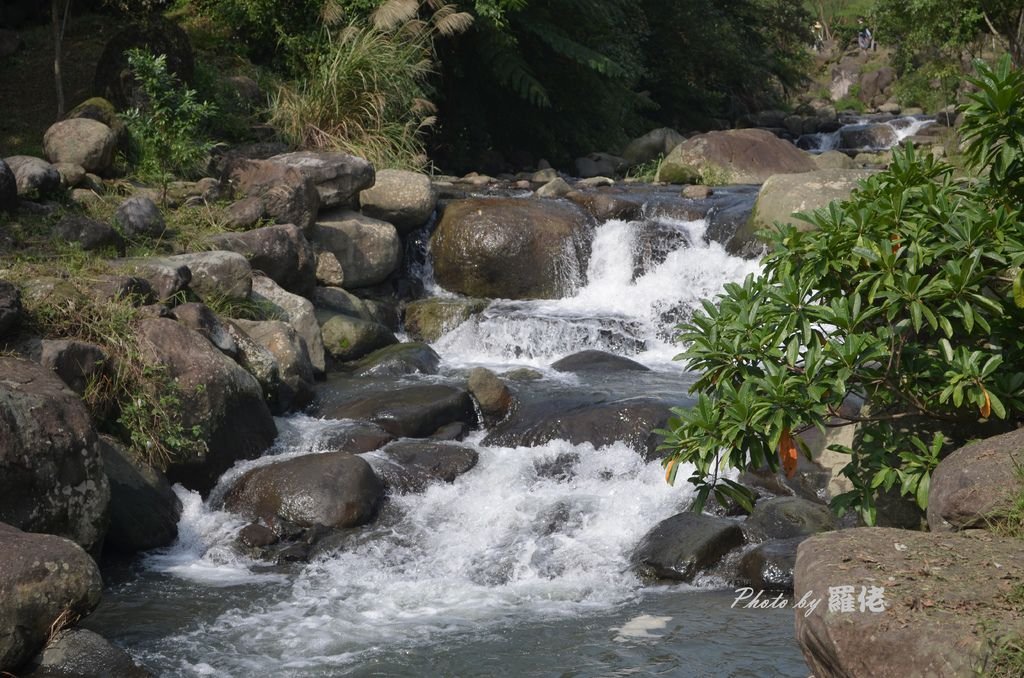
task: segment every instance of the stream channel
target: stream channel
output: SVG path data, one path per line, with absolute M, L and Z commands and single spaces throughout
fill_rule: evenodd
M 130 563 L 106 567 L 104 601 L 84 623 L 125 648 L 141 663 L 159 676 L 807 676 L 807 670 L 793 635 L 793 610 L 733 610 L 733 586 L 712 574 L 699 577 L 693 585 L 657 585 L 637 579 L 628 562 L 633 549 L 652 525 L 687 508 L 692 498 L 683 468 L 676 487 L 667 486 L 659 461 L 647 462 L 622 441 L 596 448 L 557 440 L 533 448 L 484 446 L 485 431 L 475 431 L 465 440 L 480 453 L 477 466 L 450 484 L 433 484 L 423 493 L 391 497 L 376 522 L 362 528 L 341 548 L 316 550 L 309 562 L 272 565 L 247 558 L 233 547 L 236 533 L 247 521 L 218 508 L 230 480 L 256 465 L 318 451 L 317 434 L 332 422 L 299 414 L 278 419 L 279 441 L 263 458 L 241 463 L 226 473 L 205 503 L 197 494 L 176 487 L 184 505 L 178 542 Z M 687 218 L 693 211 L 676 189 L 635 188 L 645 202 L 642 219 L 630 222 L 614 220 L 595 226 L 588 269 L 572 297 L 546 301 L 494 301 L 484 312 L 448 332 L 432 345 L 442 358 L 440 375 L 403 377 L 395 383 L 464 383 L 469 368 L 483 365 L 500 374 L 525 366 L 539 372 L 541 378 L 515 384 L 516 397 L 535 404 L 570 394 L 603 401 L 644 395 L 687 406 L 690 377 L 673 358 L 681 348 L 672 341 L 672 326 L 730 282 L 757 271 L 758 262 L 729 255 L 705 218 Z M 550 369 L 552 361 L 592 347 L 627 356 L 651 368 L 649 372 L 573 374 Z M 320 400 L 352 397 L 365 388 L 380 388 L 380 379 L 332 377 L 319 388 Z M 752 205 L 757 187 L 739 187 L 715 192 L 723 211 Z M 429 264 L 417 264 L 415 253 L 409 259 L 429 295 L 452 296 L 433 283 Z

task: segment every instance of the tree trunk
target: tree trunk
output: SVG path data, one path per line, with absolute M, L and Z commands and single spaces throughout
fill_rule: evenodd
M 53 65 L 57 102 L 57 118 L 62 118 L 65 112 L 65 103 L 62 76 L 62 50 L 63 36 L 62 23 L 61 0 L 51 0 L 51 19 L 54 48 L 54 60 Z

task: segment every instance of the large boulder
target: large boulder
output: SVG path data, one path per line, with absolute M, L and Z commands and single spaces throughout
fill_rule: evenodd
M 112 130 L 115 136 L 117 147 L 127 147 L 128 135 L 127 128 L 111 102 L 101 97 L 92 97 L 80 103 L 67 113 L 65 119 L 89 119 L 102 123 Z
M 839 148 L 851 151 L 862 151 L 883 150 L 891 147 L 897 142 L 897 133 L 891 125 L 885 124 L 865 124 L 861 125 L 848 125 L 839 131 Z
M 808 223 L 793 217 L 796 212 L 808 213 L 827 206 L 832 202 L 846 200 L 862 181 L 876 172 L 869 170 L 856 170 L 830 169 L 797 174 L 780 174 L 769 177 L 760 189 L 753 211 L 747 223 L 739 228 L 729 244 L 730 250 L 740 250 L 751 247 L 755 243 L 759 245 L 766 240 L 762 233 L 775 228 L 775 223 L 790 224 L 801 230 L 809 230 L 813 227 Z
M 89 384 L 107 374 L 111 365 L 108 356 L 101 346 L 92 343 L 70 339 L 43 339 L 40 343 L 40 352 L 38 360 L 41 366 L 52 371 L 69 387 L 79 395 L 84 395 Z
M 269 160 L 274 163 L 293 168 L 310 181 L 318 193 L 320 206 L 326 208 L 345 206 L 354 206 L 361 191 L 375 185 L 375 172 L 371 163 L 364 159 L 340 152 L 299 151 L 272 156 Z
M 622 154 L 626 162 L 631 166 L 646 163 L 659 157 L 669 155 L 674 148 L 685 141 L 685 137 L 673 129 L 669 128 L 657 128 L 633 140 L 627 145 Z
M 395 227 L 389 223 L 368 217 L 355 212 L 342 209 L 323 214 L 318 220 L 310 236 L 319 249 L 334 254 L 344 273 L 344 286 L 349 289 L 371 286 L 382 282 L 397 269 L 401 260 L 401 242 Z
M 180 323 L 204 336 L 216 348 L 233 359 L 237 359 L 239 352 L 238 345 L 227 325 L 214 311 L 204 304 L 195 302 L 188 302 L 176 306 L 169 311 L 169 317 L 173 317 Z
M 858 677 L 863 676 L 972 676 L 995 650 L 989 642 L 993 629 L 1001 636 L 1018 639 L 1024 630 L 1017 603 L 1024 566 L 1024 552 L 1018 539 L 999 539 L 980 531 L 939 535 L 892 528 L 854 528 L 817 535 L 799 545 L 795 570 L 795 598 L 819 603 L 796 610 L 796 636 L 811 671 L 818 676 Z
M 254 458 L 266 450 L 276 437 L 277 430 L 258 383 L 248 372 L 215 348 L 201 335 L 172 320 L 158 318 L 142 320 L 138 327 L 140 352 L 143 359 L 162 366 L 176 385 L 181 423 L 186 432 L 198 427 L 201 444 L 169 461 L 166 471 L 169 479 L 201 492 L 211 489 L 221 474 L 239 460 Z
M 414 374 L 437 374 L 440 363 L 440 356 L 428 345 L 416 342 L 393 344 L 374 351 L 360 360 L 352 366 L 352 374 L 359 377 L 380 376 L 400 376 Z
M 42 159 L 30 156 L 20 155 L 5 158 L 4 161 L 15 177 L 17 193 L 18 197 L 35 200 L 47 198 L 56 194 L 61 189 L 61 177 L 58 171 L 49 163 Z
M 398 323 L 397 310 L 388 303 L 376 301 L 368 298 L 361 298 L 350 292 L 338 287 L 332 287 L 318 286 L 312 297 L 312 301 L 325 320 L 333 313 L 337 313 L 378 323 L 392 329 L 397 329 Z
M 276 401 L 283 410 L 305 407 L 312 401 L 312 388 L 315 378 L 315 371 L 307 349 L 307 345 L 290 324 L 280 321 L 251 321 L 239 319 L 234 321 L 244 332 L 272 355 L 276 363 L 279 382 L 276 392 Z
M 571 294 L 581 282 L 589 254 L 589 232 L 592 221 L 576 204 L 560 201 L 538 201 L 501 198 L 482 198 L 457 201 L 448 205 L 431 239 L 431 255 L 437 281 L 445 289 L 472 297 L 519 299 L 560 298 Z
M 254 198 L 260 201 L 260 212 L 280 224 L 293 224 L 305 231 L 315 222 L 320 205 L 319 195 L 311 180 L 297 169 L 286 164 L 260 160 L 239 159 L 230 163 L 225 174 L 233 189 L 243 198 Z
M 323 322 L 320 328 L 322 333 L 324 349 L 335 361 L 344 362 L 360 359 L 377 350 L 399 342 L 393 333 L 384 326 L 376 322 L 346 315 L 321 312 L 320 317 Z
M 46 131 L 43 141 L 44 154 L 51 163 L 68 163 L 81 166 L 88 172 L 103 174 L 109 169 L 112 163 L 118 137 L 111 128 L 101 122 L 87 118 L 72 118 L 55 123 Z
M 278 415 L 286 413 L 290 408 L 290 402 L 286 397 L 286 387 L 282 386 L 279 367 L 276 357 L 267 349 L 254 340 L 234 321 L 228 320 L 225 324 L 238 349 L 238 354 L 234 360 L 257 380 L 263 392 L 272 413 Z
M 551 368 L 557 371 L 578 373 L 583 372 L 595 372 L 650 371 L 649 368 L 633 360 L 604 351 L 589 349 L 567 356 L 551 364 Z
M 826 505 L 798 497 L 790 496 L 782 496 L 757 502 L 752 513 L 744 525 L 744 531 L 749 541 L 762 541 L 770 539 L 787 539 L 797 537 L 805 537 L 820 532 L 836 529 L 835 519 L 832 513 Z
M 185 84 L 191 84 L 195 70 L 195 61 L 191 43 L 186 31 L 174 22 L 163 18 L 158 14 L 150 13 L 145 20 L 126 25 L 107 42 L 97 64 L 93 84 L 93 91 L 111 102 L 120 110 L 143 105 L 145 102 L 138 88 L 138 83 L 129 66 L 127 52 L 135 47 L 154 55 L 165 55 L 167 70 Z
M 300 527 L 324 526 L 334 528 L 354 527 L 370 522 L 384 493 L 383 485 L 369 464 L 362 458 L 343 451 L 302 456 L 256 468 L 242 475 L 231 488 L 225 498 L 225 507 L 229 510 L 262 520 L 273 527 L 283 520 Z
M 960 448 L 941 461 L 931 477 L 927 515 L 931 532 L 944 532 L 974 528 L 985 528 L 1005 522 L 1024 486 L 1019 470 L 1024 464 L 1024 428 L 1009 433 L 985 439 Z
M 125 651 L 113 645 L 97 633 L 83 628 L 69 628 L 57 632 L 49 639 L 44 650 L 31 661 L 20 675 L 24 678 L 146 678 L 153 675 L 137 665 Z
M 181 514 L 182 505 L 166 478 L 157 470 L 132 456 L 114 439 L 102 436 L 100 446 L 104 469 L 110 485 L 110 522 L 104 546 L 105 551 L 129 554 L 170 545 L 178 535 L 177 524 Z
M 501 424 L 492 429 L 482 444 L 512 447 L 521 446 L 540 446 L 557 439 L 563 439 L 575 444 L 590 443 L 598 447 L 624 442 L 648 461 L 660 457 L 657 448 L 663 440 L 654 431 L 665 427 L 671 414 L 670 409 L 674 404 L 652 397 L 636 397 L 608 402 L 541 402 L 523 405 Z
M 408 302 L 404 310 L 404 329 L 414 340 L 430 342 L 435 341 L 485 309 L 489 302 L 482 299 L 474 299 L 435 297 Z
M 377 424 L 394 436 L 422 438 L 429 436 L 443 426 L 456 422 L 473 423 L 476 418 L 472 399 L 467 391 L 455 386 L 439 385 L 419 385 L 396 389 L 391 388 L 335 404 L 323 403 L 316 414 L 327 418 L 364 420 Z
M 437 196 L 429 177 L 420 173 L 401 170 L 382 170 L 376 173 L 376 182 L 369 188 L 363 190 L 359 195 L 360 209 L 367 216 L 385 221 L 394 225 L 400 235 L 405 235 L 423 226 L 431 218 L 437 203 Z
M 107 528 L 110 489 L 104 472 L 97 435 L 86 409 L 80 398 L 50 371 L 35 363 L 12 357 L 0 357 L 0 521 L 27 531 L 55 534 L 71 539 L 88 550 L 98 551 Z
M 241 233 L 218 234 L 208 238 L 207 242 L 215 249 L 236 252 L 245 256 L 253 269 L 261 271 L 287 291 L 308 297 L 312 294 L 316 283 L 316 254 L 298 227 L 290 223 L 265 227 Z
M 17 178 L 11 169 L 3 159 L 0 159 L 0 213 L 13 213 L 18 208 L 18 193 Z
M 656 525 L 646 534 L 633 552 L 632 559 L 634 566 L 641 575 L 655 578 L 691 582 L 701 570 L 705 570 L 717 563 L 729 551 L 742 545 L 744 540 L 739 524 L 731 520 L 692 512 L 686 512 L 667 518 Z
M 274 309 L 278 317 L 287 321 L 299 336 L 304 344 L 315 374 L 322 374 L 326 368 L 325 357 L 324 338 L 316 316 L 314 306 L 308 299 L 284 290 L 271 279 L 264 276 L 254 276 L 252 287 L 252 299 Z
M 366 456 L 367 460 L 382 479 L 388 491 L 399 494 L 423 492 L 430 483 L 442 482 L 451 483 L 460 475 L 472 469 L 478 461 L 478 453 L 470 447 L 454 443 L 425 440 L 406 440 L 392 443 L 380 450 Z
M 237 301 L 247 300 L 253 289 L 252 269 L 245 257 L 235 252 L 219 251 L 208 251 L 154 258 L 126 260 L 124 266 L 150 281 L 162 295 L 184 280 L 189 288 L 202 299 L 213 298 Z M 181 270 L 182 266 L 188 270 L 187 276 Z
M 14 284 L 0 279 L 0 338 L 4 337 L 15 330 L 20 325 L 22 314 L 21 294 L 19 290 Z
M 81 547 L 66 539 L 57 536 L 25 532 L 0 522 L 0 672 L 15 672 L 44 646 L 55 624 L 89 614 L 100 602 L 102 582 L 99 570 L 94 561 Z
M 710 132 L 692 137 L 675 148 L 662 162 L 656 180 L 669 183 L 748 184 L 764 183 L 771 175 L 808 172 L 817 169 L 813 159 L 806 153 L 768 131 L 756 129 L 743 129 Z

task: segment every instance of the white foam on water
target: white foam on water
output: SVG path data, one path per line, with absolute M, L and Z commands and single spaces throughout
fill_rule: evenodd
M 620 627 L 614 627 L 610 630 L 618 632 L 614 640 L 618 642 L 624 642 L 636 640 L 655 639 L 661 638 L 661 634 L 651 632 L 665 630 L 672 617 L 666 616 L 654 616 L 645 614 L 630 619 Z
M 693 497 L 687 485 L 667 486 L 659 462 L 647 463 L 621 442 L 601 449 L 558 441 L 536 448 L 478 448 L 480 463 L 453 483 L 432 485 L 423 494 L 394 497 L 391 501 L 402 516 L 394 529 L 378 527 L 374 538 L 357 541 L 309 565 L 282 587 L 279 576 L 254 573 L 253 563 L 233 554 L 230 544 L 243 521 L 203 504 L 194 493 L 180 492 L 186 507 L 180 526 L 182 536 L 174 547 L 145 561 L 152 568 L 208 586 L 265 581 L 279 587 L 277 595 L 250 602 L 160 641 L 153 656 L 202 656 L 202 664 L 182 664 L 184 675 L 243 675 L 250 669 L 268 675 L 344 666 L 387 648 L 421 646 L 454 637 L 482 635 L 518 622 L 575 617 L 593 610 L 608 610 L 637 597 L 642 586 L 632 572 L 628 558 L 639 539 L 655 523 L 686 508 Z M 559 474 L 544 474 L 545 465 L 560 463 Z
M 518 302 L 496 301 L 477 316 L 438 339 L 433 346 L 450 366 L 519 364 L 538 367 L 583 349 L 599 349 L 629 356 L 654 368 L 680 370 L 671 360 L 681 349 L 671 341 L 671 327 L 684 319 L 705 299 L 720 293 L 724 284 L 760 270 L 758 262 L 729 255 L 719 243 L 705 241 L 706 222 L 659 217 L 656 221 L 661 228 L 675 230 L 681 234 L 680 245 L 659 264 L 653 265 L 633 279 L 641 255 L 637 236 L 642 223 L 617 220 L 608 221 L 596 230 L 584 286 L 573 296 L 562 299 Z

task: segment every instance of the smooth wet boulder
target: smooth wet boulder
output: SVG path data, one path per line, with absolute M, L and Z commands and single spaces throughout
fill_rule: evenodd
M 0 159 L 0 213 L 12 213 L 16 211 L 18 206 L 18 190 L 16 177 L 11 169 L 3 159 Z
M 461 388 L 445 385 L 418 385 L 401 388 L 394 388 L 360 397 L 343 403 L 320 406 L 318 416 L 337 419 L 358 419 L 376 423 L 394 436 L 420 438 L 429 436 L 443 426 L 454 422 L 475 423 L 476 418 L 472 400 L 468 392 Z
M 287 411 L 304 407 L 312 401 L 313 395 L 312 389 L 316 373 L 306 347 L 306 343 L 289 324 L 282 321 L 253 321 L 238 319 L 233 323 L 261 347 L 270 353 L 276 367 L 277 384 L 274 388 L 272 404 L 276 404 L 279 411 Z
M 319 194 L 312 181 L 297 169 L 287 164 L 261 160 L 239 159 L 229 163 L 224 176 L 239 197 L 259 200 L 261 214 L 270 217 L 276 224 L 293 224 L 305 232 L 315 223 L 320 204 Z
M 168 546 L 178 537 L 177 523 L 181 515 L 182 505 L 167 479 L 157 470 L 132 456 L 114 439 L 104 436 L 100 440 L 100 447 L 104 468 L 110 487 L 110 522 L 104 545 L 104 550 L 127 554 Z
M 42 652 L 31 660 L 19 674 L 24 678 L 149 678 L 152 674 L 137 665 L 125 651 L 115 646 L 95 632 L 80 628 L 68 628 L 57 632 L 50 638 Z
M 638 371 L 643 372 L 650 372 L 649 368 L 633 360 L 604 351 L 588 349 L 567 356 L 551 364 L 552 369 L 562 372 L 590 372 L 594 371 L 607 372 Z
M 764 183 L 771 175 L 809 172 L 816 169 L 813 158 L 790 143 L 780 139 L 768 131 L 756 129 L 742 129 L 710 132 L 692 137 L 678 146 L 662 161 L 657 174 L 657 181 L 670 183 L 739 184 Z
M 363 214 L 393 224 L 401 235 L 406 235 L 425 225 L 432 216 L 437 203 L 437 195 L 428 176 L 417 172 L 384 169 L 377 172 L 375 184 L 361 191 L 359 195 L 360 208 Z
M 273 310 L 278 318 L 286 321 L 296 332 L 304 343 L 315 374 L 322 374 L 326 368 L 324 339 L 313 304 L 306 298 L 286 291 L 269 278 L 264 276 L 254 276 L 252 283 L 251 299 L 263 304 Z
M 414 339 L 427 342 L 435 341 L 446 333 L 454 329 L 485 309 L 489 302 L 481 299 L 430 297 L 407 303 L 404 310 L 404 330 Z
M 102 580 L 96 563 L 80 546 L 67 539 L 52 535 L 25 532 L 0 522 L 0 671 L 15 672 L 45 645 L 53 624 L 69 615 L 86 616 L 100 603 Z
M 351 373 L 355 376 L 363 377 L 376 376 L 399 376 L 415 374 L 438 374 L 440 356 L 429 345 L 417 342 L 395 343 L 377 350 L 364 357 L 352 366 Z
M 225 496 L 225 506 L 228 510 L 262 520 L 273 527 L 283 520 L 300 527 L 324 526 L 334 528 L 354 527 L 370 522 L 384 493 L 383 485 L 369 464 L 363 458 L 344 452 L 336 452 L 302 456 L 256 468 L 242 475 Z
M 690 582 L 702 571 L 718 563 L 729 551 L 742 545 L 744 541 L 743 532 L 735 521 L 692 512 L 688 512 L 675 515 L 660 522 L 645 535 L 634 551 L 631 559 L 634 567 L 642 576 L 654 578 Z
M 273 443 L 277 430 L 257 380 L 236 363 L 215 348 L 201 335 L 172 320 L 158 318 L 141 321 L 138 328 L 141 357 L 164 367 L 168 377 L 175 380 L 180 401 L 181 424 L 186 432 L 198 426 L 201 444 L 170 461 L 166 470 L 169 479 L 204 493 L 211 489 L 221 474 L 239 460 L 257 457 Z
M 993 653 L 993 630 L 1002 638 L 1019 638 L 1024 631 L 1018 603 L 1024 568 L 1024 552 L 1017 538 L 997 538 L 986 532 L 973 530 L 954 534 L 935 534 L 890 528 L 854 528 L 817 535 L 800 544 L 796 561 L 794 598 L 806 596 L 821 601 L 814 610 L 799 610 L 796 616 L 796 638 L 812 673 L 821 676 L 972 676 L 983 666 Z M 830 594 L 838 596 L 833 607 Z M 846 599 L 847 611 L 839 606 Z
M 239 349 L 237 343 L 225 323 L 205 304 L 192 302 L 176 305 L 169 314 L 180 323 L 204 336 L 215 347 L 226 355 L 234 359 L 238 356 Z
M 397 230 L 392 224 L 343 209 L 322 214 L 311 233 L 311 239 L 319 249 L 333 253 L 344 272 L 344 286 L 349 289 L 371 286 L 382 282 L 397 269 L 401 261 L 401 242 Z
M 33 200 L 43 199 L 54 196 L 61 189 L 61 178 L 59 172 L 49 163 L 42 159 L 30 156 L 19 155 L 7 157 L 3 160 L 15 177 L 16 188 L 18 197 Z
M 26 531 L 50 533 L 68 538 L 90 551 L 98 551 L 107 528 L 110 490 L 103 468 L 97 434 L 85 406 L 79 397 L 50 371 L 36 363 L 13 357 L 0 357 L 0 521 Z
M 620 219 L 626 221 L 638 220 L 641 216 L 643 211 L 643 200 L 625 193 L 617 193 L 606 191 L 585 191 L 575 190 L 565 195 L 565 198 L 580 206 L 594 219 L 600 224 L 612 219 Z
M 772 539 L 786 539 L 794 537 L 804 537 L 821 532 L 835 529 L 836 525 L 835 518 L 828 506 L 797 497 L 783 496 L 756 502 L 753 512 L 744 524 L 744 531 L 749 541 L 762 541 Z
M 229 233 L 214 235 L 206 240 L 215 249 L 236 252 L 246 257 L 253 270 L 259 270 L 287 291 L 307 297 L 312 294 L 316 284 L 316 254 L 298 227 L 292 224 L 281 224 L 256 229 L 240 233 Z
M 660 156 L 668 156 L 674 148 L 685 141 L 685 137 L 674 129 L 668 128 L 658 128 L 632 140 L 624 149 L 622 155 L 626 162 L 632 166 L 639 165 L 656 159 Z
M 51 163 L 68 163 L 78 165 L 87 171 L 97 174 L 104 174 L 112 164 L 117 143 L 117 135 L 111 128 L 101 122 L 87 118 L 72 118 L 56 122 L 48 128 L 43 139 L 44 154 Z
M 430 484 L 440 482 L 451 483 L 459 476 L 471 470 L 478 462 L 478 453 L 470 447 L 453 443 L 425 440 L 405 440 L 395 442 L 366 457 L 391 493 L 404 494 L 423 492 Z
M 863 125 L 847 125 L 839 131 L 839 147 L 843 149 L 863 151 L 882 150 L 892 147 L 897 141 L 897 134 L 894 128 L 887 124 L 867 124 Z
M 52 233 L 54 237 L 69 243 L 77 243 L 83 251 L 90 251 L 108 249 L 114 249 L 123 255 L 125 246 L 124 240 L 118 232 L 108 224 L 81 215 L 67 214 L 54 227 Z
M 513 412 L 512 416 L 491 430 L 482 444 L 512 447 L 521 446 L 536 447 L 557 439 L 567 440 L 573 444 L 590 443 L 599 448 L 622 441 L 648 461 L 659 458 L 657 448 L 663 440 L 653 431 L 665 427 L 671 414 L 670 409 L 674 404 L 656 398 L 636 397 L 608 402 L 544 402 L 525 405 Z
M 76 340 L 62 339 L 43 339 L 40 344 L 39 364 L 54 373 L 70 388 L 79 395 L 84 395 L 88 385 L 106 374 L 111 366 L 109 357 L 102 347 L 93 343 Z
M 795 537 L 788 539 L 769 541 L 758 545 L 743 555 L 738 566 L 738 572 L 742 582 L 759 591 L 779 591 L 792 593 L 794 585 L 794 571 L 798 546 L 806 537 Z
M 493 424 L 502 420 L 507 416 L 514 406 L 514 399 L 511 391 L 502 379 L 493 372 L 487 368 L 477 367 L 470 371 L 467 385 L 470 393 L 476 402 L 487 423 Z
M 344 362 L 360 359 L 377 350 L 393 344 L 397 344 L 398 340 L 391 331 L 379 323 L 343 314 L 321 313 L 320 317 L 323 321 L 321 328 L 325 350 L 335 361 Z
M 479 198 L 453 202 L 448 205 L 432 237 L 430 250 L 437 282 L 447 290 L 478 298 L 533 299 L 559 298 L 570 295 L 581 283 L 589 256 L 590 218 L 575 204 L 563 201 L 541 201 L 504 198 Z
M 347 452 L 351 454 L 360 454 L 379 449 L 392 441 L 396 438 L 379 426 L 370 422 L 351 420 L 327 422 L 325 427 L 319 431 L 312 446 L 313 450 L 328 452 Z
M 155 238 L 161 237 L 166 229 L 165 220 L 159 208 L 150 198 L 143 196 L 135 196 L 127 199 L 121 203 L 114 213 L 113 222 L 126 238 L 133 239 L 142 237 Z
M 567 196 L 573 189 L 565 180 L 560 177 L 559 176 L 546 183 L 535 191 L 536 196 L 542 198 L 559 198 Z
M 932 532 L 945 532 L 976 528 L 986 528 L 1005 523 L 1024 487 L 1020 470 L 1024 462 L 1024 428 L 1012 432 L 978 441 L 960 448 L 941 461 L 932 474 L 927 513 L 929 528 Z
M 15 285 L 0 279 L 0 339 L 13 332 L 21 324 L 22 312 L 21 293 Z
M 319 203 L 322 208 L 329 208 L 354 205 L 361 191 L 376 185 L 373 165 L 363 158 L 340 152 L 299 151 L 272 156 L 268 161 L 295 169 L 315 187 L 319 197 Z

